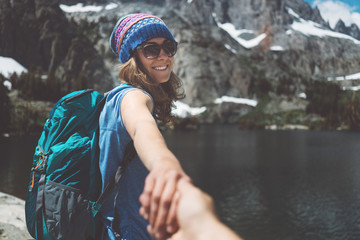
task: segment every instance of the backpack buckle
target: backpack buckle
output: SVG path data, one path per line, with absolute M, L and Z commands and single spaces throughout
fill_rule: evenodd
M 31 186 L 29 188 L 29 192 L 32 192 L 33 186 L 34 188 L 35 180 L 35 172 L 40 174 L 42 175 L 46 173 L 47 162 L 49 154 L 49 153 L 42 154 L 44 153 L 40 152 L 39 155 L 39 159 L 36 165 L 36 166 L 31 168 L 32 176 Z M 39 147 L 40 149 L 40 146 Z
M 113 233 L 116 239 L 121 239 L 122 238 L 121 234 L 117 233 L 119 232 L 113 231 Z
M 40 174 L 44 174 L 46 171 L 46 164 L 42 164 L 44 165 L 40 165 L 42 166 L 37 168 L 36 167 L 32 167 L 31 170 L 33 172 L 39 173 Z

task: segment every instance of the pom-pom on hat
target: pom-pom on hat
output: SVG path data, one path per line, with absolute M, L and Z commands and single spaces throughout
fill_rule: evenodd
M 174 37 L 163 21 L 158 17 L 147 14 L 141 13 L 136 14 L 131 14 L 119 19 L 117 23 L 114 28 L 110 37 L 110 47 L 113 52 L 119 57 L 121 63 L 125 63 L 130 59 L 132 51 L 139 45 L 153 38 L 162 37 L 175 41 Z

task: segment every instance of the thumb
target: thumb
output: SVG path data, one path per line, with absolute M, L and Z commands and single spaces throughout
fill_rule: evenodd
M 181 194 L 182 194 L 188 191 L 193 191 L 194 189 L 194 184 L 193 186 L 192 182 L 190 178 L 181 178 L 178 182 L 177 187 L 180 193 Z

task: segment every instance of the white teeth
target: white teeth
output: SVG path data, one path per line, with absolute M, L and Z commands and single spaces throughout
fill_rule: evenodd
M 160 67 L 154 67 L 153 69 L 161 71 L 162 70 L 166 70 L 167 68 L 167 64 L 166 66 Z

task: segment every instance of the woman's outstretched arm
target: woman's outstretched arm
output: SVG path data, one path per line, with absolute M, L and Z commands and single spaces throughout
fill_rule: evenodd
M 126 94 L 121 103 L 121 113 L 125 127 L 133 140 L 135 148 L 141 160 L 150 172 L 146 179 L 143 193 L 140 198 L 142 206 L 140 210 L 141 215 L 145 217 L 149 222 L 148 230 L 156 238 L 161 239 L 165 237 L 167 233 L 171 233 L 177 230 L 175 207 L 173 203 L 174 195 L 176 191 L 177 182 L 182 178 L 189 180 L 189 178 L 184 172 L 179 162 L 172 152 L 168 148 L 163 137 L 158 128 L 156 122 L 151 113 L 153 108 L 153 104 L 151 98 L 146 94 L 139 90 L 133 90 Z

